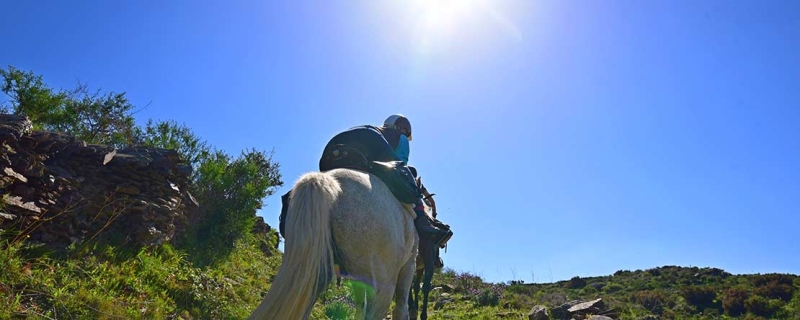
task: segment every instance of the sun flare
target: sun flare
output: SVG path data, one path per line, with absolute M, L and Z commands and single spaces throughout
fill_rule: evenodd
M 515 37 L 519 36 L 518 32 L 506 17 L 498 11 L 494 3 L 489 0 L 411 0 L 410 5 L 413 20 L 412 29 L 416 50 L 422 54 L 434 54 L 445 50 L 449 47 L 466 43 L 473 43 L 478 41 L 479 30 L 493 26 L 500 26 L 508 31 L 510 25 Z

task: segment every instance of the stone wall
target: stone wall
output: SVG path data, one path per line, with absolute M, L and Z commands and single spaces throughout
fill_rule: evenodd
M 171 241 L 184 232 L 200 212 L 198 204 L 187 190 L 191 168 L 172 150 L 139 147 L 116 150 L 106 146 L 89 144 L 62 133 L 31 130 L 31 122 L 25 117 L 0 114 L 0 217 L 0 229 L 7 234 L 29 234 L 28 241 L 43 243 L 55 248 L 63 248 L 78 240 L 95 238 L 99 234 L 115 236 L 119 239 L 144 245 L 152 245 Z

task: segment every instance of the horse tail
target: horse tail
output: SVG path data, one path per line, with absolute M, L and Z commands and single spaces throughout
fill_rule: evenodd
M 333 251 L 330 224 L 330 217 L 333 205 L 341 190 L 340 184 L 328 174 L 317 172 L 312 172 L 304 175 L 298 180 L 293 189 L 286 219 L 286 237 L 282 264 L 267 294 L 249 319 L 308 319 L 316 299 L 325 290 L 332 280 L 334 273 Z

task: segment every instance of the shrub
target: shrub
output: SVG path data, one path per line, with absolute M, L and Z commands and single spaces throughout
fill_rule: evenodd
M 604 291 L 609 294 L 614 293 L 620 291 L 625 288 L 621 285 L 616 283 L 611 283 L 604 287 Z
M 525 295 L 531 296 L 532 294 L 533 287 L 526 286 L 521 284 L 513 284 L 507 287 L 507 291 L 511 293 Z
M 505 308 L 518 309 L 523 309 L 530 308 L 530 306 L 534 304 L 532 298 L 525 294 L 520 294 L 514 293 L 510 291 L 503 295 L 503 305 Z
M 747 311 L 755 315 L 761 316 L 769 318 L 773 316 L 784 304 L 781 300 L 775 299 L 770 299 L 757 295 L 753 295 L 745 300 L 744 304 Z
M 630 275 L 632 272 L 629 270 L 618 270 L 612 275 L 615 276 L 619 276 Z
M 241 153 L 238 158 L 234 158 L 220 151 L 215 151 L 199 164 L 198 176 L 192 191 L 201 205 L 202 215 L 201 220 L 194 223 L 181 242 L 189 253 L 195 265 L 202 267 L 212 264 L 216 260 L 223 259 L 231 252 L 233 243 L 251 230 L 254 224 L 257 210 L 261 209 L 265 198 L 271 195 L 277 187 L 283 185 L 278 163 L 272 161 L 272 154 L 255 150 L 248 150 Z
M 795 277 L 791 275 L 783 274 L 772 273 L 770 274 L 756 275 L 753 279 L 753 285 L 757 287 L 764 286 L 771 283 L 781 284 L 785 284 L 791 286 L 795 278 Z
M 739 287 L 733 287 L 725 290 L 722 299 L 722 303 L 723 309 L 726 315 L 733 316 L 738 316 L 746 312 L 745 301 L 749 298 L 750 294 L 749 290 Z
M 482 289 L 476 290 L 474 293 L 473 298 L 477 306 L 497 306 L 500 300 L 503 296 L 504 287 L 501 285 L 490 285 Z
M 786 302 L 790 301 L 793 295 L 795 288 L 789 284 L 781 283 L 774 281 L 762 285 L 755 288 L 754 293 L 765 297 L 775 299 L 779 299 Z
M 646 309 L 654 313 L 658 313 L 659 314 L 663 311 L 665 306 L 667 306 L 667 300 L 665 296 L 662 292 L 654 290 L 649 290 L 647 291 L 639 291 L 634 293 L 631 298 L 633 302 L 642 306 Z
M 571 289 L 580 289 L 586 286 L 586 281 L 578 276 L 574 276 L 576 277 L 571 278 L 567 284 L 567 287 Z
M 539 302 L 549 306 L 557 306 L 567 302 L 567 298 L 565 294 L 560 292 L 553 292 L 545 293 L 541 291 L 535 296 Z
M 466 272 L 462 272 L 455 275 L 453 278 L 455 288 L 455 292 L 476 294 L 479 288 L 483 285 L 483 280 L 478 276 L 470 274 Z
M 715 306 L 716 293 L 714 287 L 702 286 L 689 286 L 681 288 L 681 294 L 686 300 L 690 304 L 696 306 L 698 310 L 702 310 L 708 308 L 714 308 Z

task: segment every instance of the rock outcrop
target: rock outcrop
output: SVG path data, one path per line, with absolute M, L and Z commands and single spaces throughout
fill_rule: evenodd
M 121 237 L 123 241 L 133 242 L 143 245 L 152 245 L 170 241 L 185 231 L 198 214 L 198 204 L 187 190 L 191 169 L 174 150 L 138 147 L 117 150 L 108 146 L 88 144 L 71 136 L 59 132 L 33 131 L 30 121 L 23 117 L 0 114 L 0 217 L 0 232 L 29 236 L 28 241 L 43 243 L 52 248 L 63 248 L 76 241 L 95 238 L 100 233 Z
M 602 299 L 598 298 L 598 299 L 587 301 L 574 300 L 569 302 L 564 303 L 550 310 L 550 317 L 555 320 L 586 319 L 600 320 L 609 319 L 615 319 L 618 315 L 618 311 L 611 309 L 607 309 Z M 546 310 L 540 311 L 538 310 L 544 307 L 541 306 L 533 307 L 540 313 L 546 314 Z M 530 311 L 529 318 L 531 317 L 534 310 Z
M 528 320 L 550 320 L 550 316 L 547 314 L 547 310 L 545 306 L 540 305 L 536 305 L 529 311 L 528 316 Z

